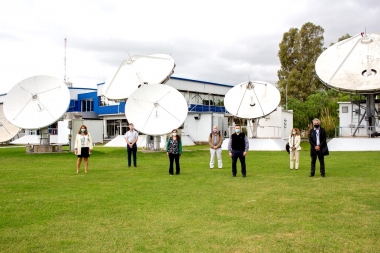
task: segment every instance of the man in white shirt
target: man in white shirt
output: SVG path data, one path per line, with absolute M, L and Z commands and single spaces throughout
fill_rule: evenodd
M 128 167 L 132 166 L 131 165 L 131 156 L 133 153 L 133 159 L 134 167 L 137 167 L 137 156 L 136 158 L 137 148 L 138 132 L 134 130 L 134 126 L 133 123 L 129 123 L 129 131 L 127 131 L 124 137 L 127 144 L 128 163 Z

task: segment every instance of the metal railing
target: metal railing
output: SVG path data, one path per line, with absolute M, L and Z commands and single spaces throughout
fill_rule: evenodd
M 354 137 L 353 135 L 357 126 L 355 125 L 350 125 L 352 126 L 344 127 L 340 127 L 342 126 L 336 127 L 335 128 L 335 138 L 344 137 Z M 356 137 L 367 137 L 372 138 L 372 137 L 376 136 L 376 127 L 367 127 L 363 125 L 360 125 L 355 134 Z

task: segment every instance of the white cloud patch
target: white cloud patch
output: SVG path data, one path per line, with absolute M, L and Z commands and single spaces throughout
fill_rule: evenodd
M 326 47 L 346 33 L 353 35 L 361 32 L 366 28 L 368 33 L 379 32 L 378 19 L 380 12 L 377 1 L 348 1 L 342 2 L 322 0 L 295 1 L 285 0 L 252 1 L 246 0 L 235 1 L 217 0 L 202 1 L 150 0 L 133 1 L 129 0 L 95 0 L 73 1 L 37 0 L 11 1 L 5 0 L 0 11 L 0 76 L 2 81 L 0 85 L 0 94 L 8 92 L 11 87 L 23 79 L 36 75 L 50 75 L 64 79 L 64 38 L 68 37 L 67 50 L 67 78 L 77 87 L 95 87 L 114 73 L 122 61 L 130 55 L 163 53 L 172 55 L 177 65 L 173 76 L 234 85 L 249 80 L 267 81 L 274 84 L 277 80 L 277 72 L 280 66 L 277 54 L 283 33 L 294 27 L 300 28 L 306 21 L 324 27 Z

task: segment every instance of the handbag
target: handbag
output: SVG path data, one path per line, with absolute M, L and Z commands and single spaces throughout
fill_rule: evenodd
M 329 152 L 327 144 L 325 145 L 327 146 L 325 146 L 321 149 L 322 153 L 324 156 L 328 156 L 329 154 Z
M 285 147 L 287 153 L 290 154 L 290 147 L 289 142 L 288 142 Z

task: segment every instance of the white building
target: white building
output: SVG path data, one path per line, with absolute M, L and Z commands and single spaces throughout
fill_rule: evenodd
M 365 103 L 362 103 L 360 107 L 358 104 L 347 102 L 338 102 L 339 106 L 339 126 L 336 130 L 336 136 L 341 137 L 351 137 L 355 134 L 356 137 L 368 137 L 368 131 L 367 133 L 368 125 L 368 120 L 365 116 Z M 376 124 L 376 132 L 380 132 L 380 127 Z M 379 111 L 379 105 L 377 102 L 375 105 L 376 110 Z M 376 119 L 376 123 L 380 123 Z

